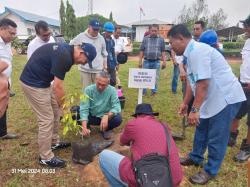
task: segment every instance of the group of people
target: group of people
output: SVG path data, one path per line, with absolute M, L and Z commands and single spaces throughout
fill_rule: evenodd
M 172 180 L 172 186 L 179 186 L 183 176 L 181 165 L 188 166 L 203 166 L 202 170 L 190 177 L 190 181 L 195 184 L 205 184 L 215 177 L 218 173 L 226 152 L 227 145 L 234 145 L 237 137 L 239 120 L 247 113 L 249 119 L 249 110 L 250 76 L 249 72 L 250 56 L 250 16 L 242 22 L 248 38 L 242 51 L 243 63 L 240 70 L 240 83 L 236 77 L 215 42 L 209 43 L 211 32 L 204 31 L 205 25 L 200 21 L 195 23 L 193 37 L 185 25 L 179 24 L 172 27 L 168 34 L 173 54 L 174 72 L 180 70 L 180 75 L 184 81 L 184 97 L 179 109 L 179 115 L 187 115 L 189 124 L 196 127 L 192 151 L 184 158 L 179 158 L 177 148 L 171 135 L 168 145 L 164 127 L 155 117 L 159 114 L 154 112 L 150 104 L 137 104 L 133 118 L 125 126 L 120 138 L 120 145 L 130 146 L 132 158 L 107 150 L 102 151 L 99 156 L 100 168 L 111 186 L 136 186 L 137 182 L 133 166 L 134 161 L 140 160 L 144 155 L 154 152 L 168 157 Z M 87 30 L 73 38 L 69 44 L 63 43 L 56 43 L 52 37 L 47 22 L 39 21 L 35 27 L 37 37 L 30 42 L 28 47 L 27 62 L 20 76 L 20 85 L 27 100 L 36 115 L 39 129 L 38 133 L 39 163 L 52 167 L 66 167 L 66 162 L 62 159 L 55 156 L 53 150 L 69 147 L 70 143 L 60 141 L 58 133 L 64 98 L 64 91 L 63 82 L 66 74 L 74 64 L 79 65 L 83 93 L 89 97 L 80 103 L 80 119 L 82 127 L 82 136 L 88 136 L 91 132 L 89 125 L 100 125 L 100 131 L 104 139 L 110 139 L 112 135 L 112 130 L 122 124 L 121 108 L 115 86 L 117 81 L 116 74 L 118 70 L 117 55 L 124 50 L 124 42 L 120 39 L 121 27 L 115 26 L 110 22 L 103 24 L 104 34 L 100 35 L 101 23 L 96 19 L 91 19 Z M 1 19 L 0 24 L 0 130 L 0 139 L 16 138 L 15 134 L 7 133 L 6 116 L 9 95 L 12 56 L 10 43 L 16 35 L 17 24 L 9 19 Z M 157 69 L 156 87 L 150 91 L 153 97 L 157 92 L 157 86 L 159 79 L 160 68 L 164 69 L 166 65 L 166 55 L 164 39 L 158 35 L 159 25 L 152 25 L 147 36 L 144 37 L 140 47 L 139 68 Z M 247 139 L 243 140 L 240 153 L 234 158 L 238 161 L 246 161 L 250 156 L 250 130 L 248 129 Z M 208 148 L 208 161 L 204 163 L 204 153 Z M 171 90 L 176 94 L 176 78 Z M 190 104 L 190 111 L 186 110 Z M 142 94 L 146 95 L 146 89 Z M 178 73 L 173 74 L 178 77 Z

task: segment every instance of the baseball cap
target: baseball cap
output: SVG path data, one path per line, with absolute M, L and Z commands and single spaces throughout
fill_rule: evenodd
M 101 26 L 100 22 L 96 19 L 92 19 L 91 21 L 90 19 L 89 25 L 94 29 L 100 29 Z
M 97 52 L 96 53 L 96 49 L 92 44 L 86 43 L 82 43 L 81 48 L 83 49 L 84 53 L 86 56 L 88 60 L 88 64 L 90 68 L 94 68 L 92 66 L 92 62 L 96 56 Z
M 250 26 L 250 15 L 244 20 L 239 21 L 241 22 L 246 26 Z

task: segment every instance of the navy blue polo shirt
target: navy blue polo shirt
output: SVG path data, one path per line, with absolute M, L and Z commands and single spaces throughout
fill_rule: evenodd
M 73 54 L 74 46 L 69 45 L 65 43 L 60 44 L 54 43 L 50 43 L 44 45 L 36 50 L 32 55 L 25 66 L 20 78 L 22 82 L 29 86 L 39 88 L 46 88 L 50 87 L 51 82 L 56 77 L 61 80 L 64 80 L 66 72 L 68 72 L 73 64 Z

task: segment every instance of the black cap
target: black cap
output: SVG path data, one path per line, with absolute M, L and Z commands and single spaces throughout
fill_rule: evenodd
M 241 22 L 245 25 L 243 26 L 250 26 L 250 15 L 244 20 L 239 21 Z
M 139 104 L 136 106 L 135 113 L 131 115 L 134 117 L 137 117 L 135 116 L 143 114 L 148 115 L 152 115 L 157 116 L 160 114 L 157 112 L 153 112 L 152 108 L 150 104 L 142 103 L 143 104 Z
M 117 62 L 120 64 L 125 64 L 127 62 L 128 56 L 125 52 L 120 52 L 117 56 Z
M 92 62 L 95 58 L 97 54 L 96 49 L 92 44 L 86 43 L 82 43 L 81 48 L 82 48 L 84 53 L 86 56 L 88 60 L 88 64 L 90 68 L 94 68 L 92 66 Z

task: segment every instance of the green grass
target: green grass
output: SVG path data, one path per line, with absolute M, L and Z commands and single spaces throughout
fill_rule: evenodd
M 37 132 L 38 130 L 36 122 L 36 118 L 26 102 L 19 85 L 19 77 L 26 61 L 26 56 L 14 56 L 12 81 L 13 83 L 12 89 L 16 92 L 16 96 L 10 99 L 10 103 L 8 113 L 8 131 L 17 133 L 22 136 L 16 140 L 0 140 L 0 186 L 18 187 L 29 186 L 79 186 L 99 186 L 101 185 L 85 184 L 83 178 L 84 174 L 80 175 L 80 170 L 83 166 L 76 166 L 71 163 L 71 150 L 60 151 L 55 154 L 67 160 L 68 164 L 67 169 L 56 170 L 56 174 L 30 174 L 12 173 L 12 169 L 22 169 L 27 168 L 32 169 L 43 169 L 38 163 Z M 173 132 L 179 132 L 181 129 L 181 117 L 178 116 L 177 111 L 182 97 L 180 84 L 179 83 L 178 94 L 174 96 L 171 92 L 170 85 L 172 73 L 172 63 L 168 63 L 166 70 L 161 71 L 161 76 L 158 94 L 154 98 L 148 95 L 143 98 L 143 102 L 147 102 L 152 104 L 154 110 L 160 112 L 159 120 L 167 122 Z M 233 162 L 232 158 L 238 151 L 241 140 L 246 134 L 245 118 L 240 127 L 240 134 L 236 148 L 228 148 L 226 157 L 223 163 L 218 177 L 207 185 L 208 187 L 223 186 L 228 187 L 247 186 L 247 165 Z M 129 68 L 138 66 L 136 62 L 131 61 L 120 67 L 120 78 L 122 82 L 123 90 L 126 97 L 125 109 L 122 113 L 123 117 L 123 125 L 115 132 L 120 132 L 126 122 L 130 119 L 135 107 L 137 103 L 137 99 L 138 89 L 127 89 L 128 71 Z M 71 93 L 80 92 L 80 76 L 77 67 L 73 67 L 71 71 L 67 75 L 65 81 L 65 89 L 67 93 Z M 181 142 L 176 142 L 182 156 L 186 154 L 192 149 L 194 127 L 188 127 L 186 133 L 187 138 Z M 184 169 L 187 177 L 197 172 L 200 168 L 190 167 Z M 79 138 L 69 133 L 64 139 L 75 140 Z M 239 64 L 232 65 L 235 74 L 239 75 Z M 30 143 L 26 146 L 20 146 L 24 142 Z

